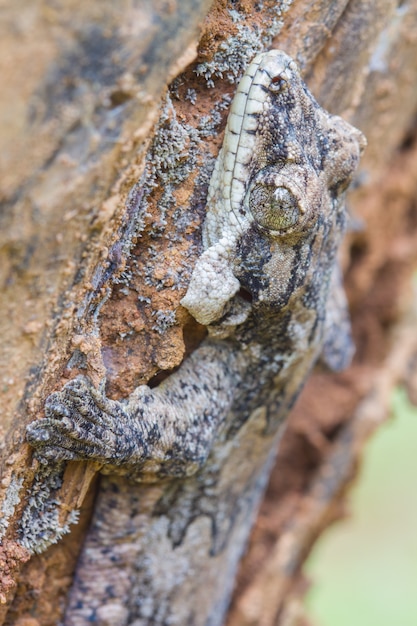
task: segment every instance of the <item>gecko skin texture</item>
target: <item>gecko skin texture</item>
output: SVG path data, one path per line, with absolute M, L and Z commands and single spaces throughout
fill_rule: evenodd
M 158 504 L 167 523 L 167 535 L 175 549 L 191 540 L 190 526 L 205 518 L 211 521 L 206 553 L 214 565 L 205 565 L 211 604 L 196 615 L 175 614 L 153 619 L 152 624 L 221 624 L 237 564 L 243 550 L 271 466 L 282 427 L 314 363 L 320 357 L 335 371 L 348 365 L 352 355 L 350 329 L 337 254 L 346 223 L 345 193 L 357 167 L 366 142 L 361 132 L 319 106 L 303 82 L 295 62 L 282 51 L 274 50 L 256 56 L 243 76 L 231 106 L 223 142 L 210 183 L 203 233 L 203 248 L 182 303 L 198 322 L 207 326 L 209 335 L 177 371 L 154 389 L 140 385 L 125 402 L 110 401 L 85 378 L 80 376 L 46 399 L 46 418 L 28 426 L 28 439 L 42 463 L 60 460 L 95 460 L 103 464 L 103 472 L 123 474 L 136 481 L 151 482 L 172 476 L 175 487 L 170 497 Z M 189 586 L 190 597 L 201 580 L 195 573 L 200 565 L 191 553 L 187 556 L 191 577 L 171 583 L 164 596 L 173 598 L 176 586 Z M 130 619 L 147 624 L 139 600 L 130 609 Z M 138 594 L 146 587 L 149 598 L 159 583 L 138 577 Z

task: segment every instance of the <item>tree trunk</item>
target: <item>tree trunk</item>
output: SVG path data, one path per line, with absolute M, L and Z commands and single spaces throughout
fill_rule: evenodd
M 173 525 L 176 482 L 163 480 L 138 485 L 120 475 L 99 475 L 100 464 L 71 462 L 42 467 L 25 441 L 25 425 L 43 415 L 45 398 L 81 372 L 97 386 L 105 377 L 107 398 L 124 399 L 141 383 L 156 388 L 205 338 L 205 330 L 180 305 L 200 251 L 208 182 L 221 144 L 226 116 L 239 79 L 255 53 L 279 47 L 296 60 L 308 85 L 321 106 L 349 121 L 367 136 L 368 144 L 357 186 L 349 193 L 350 227 L 343 246 L 343 263 L 356 351 L 352 366 L 338 375 L 316 368 L 291 415 L 240 573 L 226 623 L 230 626 L 301 624 L 302 564 L 317 535 L 339 514 L 347 486 L 353 478 L 365 440 L 387 414 L 391 388 L 404 381 L 415 399 L 417 343 L 411 277 L 417 254 L 417 148 L 414 125 L 417 108 L 417 61 L 413 33 L 417 26 L 417 2 L 380 1 L 294 2 L 161 1 L 132 3 L 12 4 L 4 11 L 1 63 L 3 67 L 1 213 L 2 431 L 0 549 L 1 577 L 0 623 L 23 626 L 96 623 L 101 624 L 222 624 L 225 604 L 216 607 L 209 591 L 216 568 L 229 597 L 234 583 L 234 565 L 227 570 L 219 556 L 226 547 L 213 543 L 213 518 L 206 512 L 184 529 Z M 239 521 L 223 541 L 243 546 L 249 519 Z M 166 577 L 176 577 L 180 593 L 160 600 Z M 181 582 L 191 551 L 196 568 L 192 588 Z M 243 449 L 243 454 L 256 456 L 260 450 Z M 256 497 L 263 491 L 261 476 Z

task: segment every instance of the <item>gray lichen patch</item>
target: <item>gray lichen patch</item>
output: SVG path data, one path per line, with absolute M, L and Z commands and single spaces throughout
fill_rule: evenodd
M 6 494 L 1 506 L 0 525 L 0 540 L 3 538 L 8 527 L 9 520 L 13 515 L 16 507 L 19 503 L 21 499 L 20 492 L 24 481 L 23 477 L 19 477 L 13 476 L 7 489 Z
M 176 203 L 174 193 L 176 188 L 188 178 L 195 170 L 197 163 L 196 159 L 199 145 L 201 140 L 197 129 L 190 125 L 179 121 L 176 112 L 169 95 L 167 95 L 161 111 L 161 115 L 151 147 L 146 160 L 146 177 L 144 183 L 144 205 L 147 206 L 147 197 L 156 189 L 162 190 L 162 195 L 158 201 L 159 217 L 159 233 L 163 232 L 166 222 L 166 214 Z M 158 235 L 158 229 L 155 223 L 154 234 Z
M 232 36 L 220 44 L 219 48 L 211 60 L 198 64 L 195 71 L 198 76 L 202 76 L 206 79 L 208 87 L 215 87 L 214 78 L 225 78 L 232 84 L 237 82 L 242 75 L 245 68 L 251 58 L 261 51 L 263 47 L 261 35 L 258 30 L 252 29 L 244 25 L 238 24 L 238 36 Z
M 195 71 L 198 76 L 203 76 L 207 82 L 207 87 L 215 87 L 214 79 L 225 79 L 232 84 L 238 82 L 251 59 L 257 54 L 270 46 L 274 37 L 278 35 L 283 26 L 282 18 L 292 4 L 292 0 L 287 0 L 270 6 L 260 7 L 264 9 L 264 17 L 260 24 L 252 20 L 247 24 L 248 16 L 233 9 L 229 10 L 229 15 L 232 21 L 236 25 L 237 33 L 230 36 L 221 43 L 211 59 L 198 64 Z
M 63 462 L 52 465 L 41 467 L 37 473 L 31 489 L 29 498 L 20 520 L 19 531 L 19 542 L 32 553 L 41 553 L 50 545 L 59 541 L 63 535 L 69 532 L 70 526 L 78 521 L 79 511 L 75 510 L 70 512 L 64 525 L 60 522 L 61 504 L 57 494 L 62 485 L 64 466 Z
M 159 334 L 163 334 L 165 331 L 176 323 L 176 316 L 175 311 L 167 310 L 158 310 L 153 312 L 155 319 L 155 323 L 153 327 Z
M 178 182 L 184 180 L 189 173 L 184 165 L 184 161 L 188 158 L 193 151 L 193 146 L 196 140 L 194 129 L 187 125 L 181 124 L 178 120 L 170 97 L 167 95 L 161 114 L 156 134 L 147 159 L 147 164 L 151 166 L 151 176 L 148 176 L 147 182 L 149 183 L 152 175 L 159 179 L 166 184 L 173 182 Z

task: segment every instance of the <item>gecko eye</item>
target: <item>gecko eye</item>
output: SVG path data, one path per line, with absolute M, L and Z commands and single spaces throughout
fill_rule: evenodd
M 279 75 L 272 78 L 269 87 L 270 91 L 274 92 L 275 93 L 281 92 L 285 90 L 287 86 L 287 80 L 286 80 L 280 75 Z
M 259 184 L 253 187 L 250 193 L 249 200 L 249 206 L 253 216 L 259 225 L 264 228 L 273 231 L 286 231 L 293 227 L 299 222 L 301 215 L 300 208 L 296 197 L 285 187 Z

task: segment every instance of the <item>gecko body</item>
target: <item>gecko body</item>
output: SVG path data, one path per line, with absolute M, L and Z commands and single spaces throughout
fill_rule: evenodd
M 78 377 L 47 399 L 46 418 L 28 426 L 28 437 L 40 460 L 46 463 L 56 460 L 95 460 L 102 464 L 102 472 L 122 475 L 140 484 L 138 489 L 158 489 L 151 515 L 144 517 L 129 571 L 135 573 L 115 595 L 121 618 L 110 623 L 142 625 L 185 624 L 212 626 L 221 624 L 230 596 L 236 567 L 245 545 L 287 417 L 314 363 L 320 356 L 332 369 L 341 369 L 349 363 L 352 352 L 349 325 L 337 257 L 346 222 L 344 195 L 366 142 L 359 130 L 321 108 L 307 89 L 294 62 L 285 53 L 275 50 L 254 57 L 239 86 L 228 118 L 223 145 L 216 162 L 209 189 L 203 233 L 203 251 L 196 264 L 182 305 L 209 331 L 206 339 L 182 364 L 180 368 L 157 387 L 139 386 L 124 403 L 110 400 L 84 377 Z M 83 604 L 88 581 L 81 572 L 68 611 L 66 624 L 79 625 L 95 622 L 109 603 L 104 584 Z M 208 600 L 201 600 L 198 611 L 188 598 L 201 594 L 204 587 Z M 165 560 L 169 571 L 162 573 L 157 567 Z M 122 559 L 115 547 L 112 562 Z M 148 506 L 137 501 L 138 511 Z M 112 519 L 110 508 L 103 518 Z

